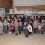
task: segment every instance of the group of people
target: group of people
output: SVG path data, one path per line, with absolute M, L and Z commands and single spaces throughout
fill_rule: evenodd
M 18 17 L 13 15 L 11 16 L 7 16 L 3 17 L 5 16 L 0 17 L 0 34 L 7 33 L 15 33 L 17 35 L 22 33 L 23 32 L 27 38 L 29 34 L 30 35 L 33 33 L 31 32 L 38 33 L 44 33 L 44 30 L 42 30 L 42 26 L 43 26 L 41 22 L 42 22 L 40 18 L 40 17 L 33 16 L 35 17 L 31 16 L 30 17 L 26 16 L 22 17 L 20 16 Z

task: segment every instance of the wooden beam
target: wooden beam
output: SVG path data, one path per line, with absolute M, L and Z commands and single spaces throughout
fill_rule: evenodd
M 40 5 L 36 6 L 17 6 L 15 7 L 19 10 L 29 10 L 40 11 L 45 11 L 45 5 Z

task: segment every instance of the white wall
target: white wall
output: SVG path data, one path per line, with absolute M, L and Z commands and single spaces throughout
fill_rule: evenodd
M 39 11 L 38 14 L 45 14 L 45 11 Z
M 45 0 L 13 0 L 14 4 L 14 5 L 19 6 L 26 6 L 37 5 L 45 5 Z
M 13 0 L 13 5 L 16 6 L 29 6 L 40 5 L 45 5 L 45 0 Z M 20 11 L 16 10 L 15 6 L 14 8 L 14 12 L 16 13 L 19 12 L 17 13 L 22 13 L 23 12 L 24 14 L 24 11 Z M 44 13 L 45 15 L 45 11 L 43 12 L 44 11 L 40 12 L 37 13 L 41 14 Z

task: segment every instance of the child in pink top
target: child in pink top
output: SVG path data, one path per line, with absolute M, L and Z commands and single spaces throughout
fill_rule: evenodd
M 8 32 L 11 32 L 11 23 L 8 23 Z
M 16 18 L 15 19 L 14 24 L 15 28 L 15 32 L 17 36 L 18 34 L 18 22 Z

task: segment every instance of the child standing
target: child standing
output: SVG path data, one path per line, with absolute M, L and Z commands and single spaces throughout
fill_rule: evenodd
M 37 33 L 38 25 L 38 20 L 34 20 L 33 26 L 34 30 L 34 34 Z
M 11 24 L 11 30 L 13 34 L 15 32 L 14 27 L 14 21 L 12 21 Z
M 29 23 L 27 27 L 29 32 L 29 35 L 31 35 L 32 31 L 32 27 L 30 23 Z
M 14 23 L 15 31 L 16 35 L 18 35 L 18 22 L 15 16 L 14 21 L 15 19 Z
M 22 28 L 22 22 L 19 22 L 18 28 L 19 34 L 21 34 Z
M 28 23 L 24 22 L 24 26 L 23 30 L 24 30 L 25 37 L 28 37 L 28 31 L 27 24 Z
M 5 19 L 3 24 L 4 26 L 4 32 L 7 33 L 7 27 L 8 23 L 6 19 Z
M 8 33 L 11 33 L 11 24 L 12 23 L 8 22 Z
M 41 23 L 38 24 L 38 28 L 37 32 L 41 33 L 42 32 L 42 28 Z

